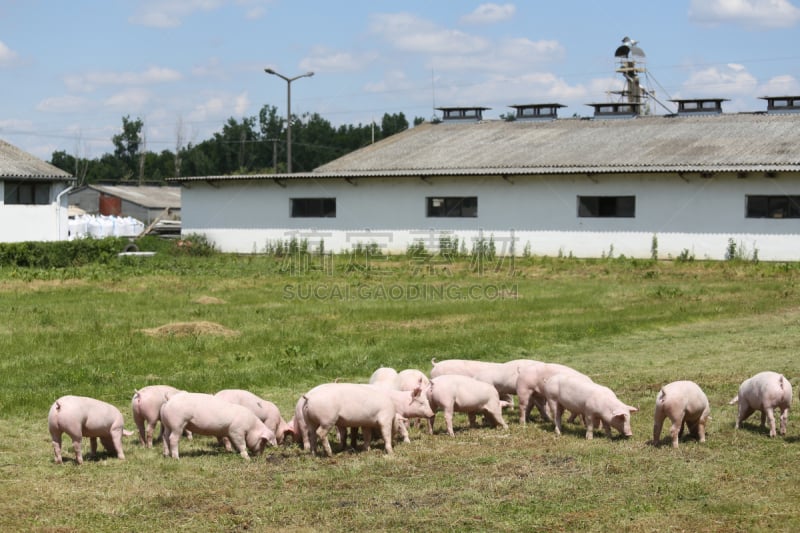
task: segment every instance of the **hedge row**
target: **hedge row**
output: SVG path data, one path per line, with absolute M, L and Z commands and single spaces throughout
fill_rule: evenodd
M 89 238 L 70 241 L 0 243 L 0 266 L 7 267 L 61 268 L 95 263 L 108 263 L 129 244 L 129 239 L 110 237 L 101 239 L 95 239 Z

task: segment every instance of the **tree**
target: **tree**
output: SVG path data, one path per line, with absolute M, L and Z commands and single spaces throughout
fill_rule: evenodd
M 129 116 L 126 116 L 122 118 L 123 125 L 122 132 L 113 136 L 112 141 L 115 147 L 114 156 L 122 162 L 126 170 L 122 176 L 119 176 L 115 179 L 129 179 L 133 176 L 138 174 L 138 159 L 142 136 L 143 122 L 139 117 L 135 121 L 131 121 Z
M 381 137 L 385 138 L 405 130 L 410 126 L 403 112 L 399 112 L 391 115 L 387 113 L 384 114 L 381 123 Z

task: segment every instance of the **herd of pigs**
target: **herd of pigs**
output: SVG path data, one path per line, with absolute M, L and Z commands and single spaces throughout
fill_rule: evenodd
M 626 437 L 631 437 L 630 414 L 639 410 L 621 401 L 612 390 L 593 381 L 590 377 L 568 366 L 524 359 L 500 363 L 453 359 L 433 363 L 430 378 L 416 368 L 399 371 L 386 367 L 375 370 L 367 384 L 333 382 L 319 385 L 299 397 L 291 421 L 286 422 L 275 404 L 245 390 L 227 389 L 213 395 L 182 391 L 167 385 L 149 385 L 135 392 L 131 406 L 141 445 L 152 448 L 154 428 L 160 420 L 164 455 L 178 458 L 180 436 L 204 435 L 215 437 L 229 452 L 233 447 L 245 458 L 261 452 L 267 445 L 281 445 L 288 436 L 316 455 L 319 440 L 327 456 L 333 455 L 327 433 L 336 428 L 341 446 L 345 448 L 350 428 L 354 445 L 359 428 L 363 434 L 364 449 L 369 449 L 373 429 L 380 432 L 387 453 L 392 453 L 392 436 L 397 433 L 407 443 L 409 419 L 427 419 L 429 433 L 433 433 L 436 412 L 443 411 L 448 435 L 453 436 L 453 412 L 467 413 L 470 426 L 475 426 L 478 413 L 493 426 L 507 428 L 501 409 L 513 406 L 513 395 L 517 395 L 520 425 L 525 425 L 535 405 L 543 420 L 553 421 L 556 434 L 561 434 L 563 413 L 568 410 L 572 421 L 580 416 L 586 428 L 586 439 L 592 439 L 594 430 L 604 429 L 610 438 L 613 428 Z M 62 463 L 61 442 L 63 432 L 72 439 L 76 462 L 82 465 L 81 438 L 89 437 L 92 455 L 96 454 L 98 438 L 106 450 L 123 459 L 122 437 L 134 434 L 123 428 L 123 415 L 115 406 L 96 399 L 78 396 L 62 396 L 51 406 L 48 421 L 56 463 Z M 652 444 L 659 444 L 664 419 L 669 418 L 672 447 L 677 447 L 685 428 L 701 442 L 705 442 L 705 426 L 711 412 L 708 400 L 701 388 L 693 381 L 675 381 L 662 387 L 656 398 Z M 744 381 L 730 404 L 739 403 L 735 428 L 756 411 L 760 411 L 762 428 L 768 420 L 770 437 L 776 436 L 774 409 L 780 409 L 780 433 L 784 436 L 792 395 L 791 383 L 781 374 L 766 370 Z

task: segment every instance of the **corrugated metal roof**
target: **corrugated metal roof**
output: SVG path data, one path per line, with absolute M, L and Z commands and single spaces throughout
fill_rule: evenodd
M 307 173 L 286 175 L 190 177 L 175 181 L 245 179 L 334 178 L 351 177 L 552 174 L 643 172 L 775 172 L 800 171 L 800 115 L 742 114 L 693 117 L 655 116 L 610 120 L 564 119 L 542 122 L 492 120 L 474 123 L 457 123 L 423 124 L 346 155 Z
M 88 187 L 104 194 L 114 196 L 141 206 L 148 208 L 166 208 L 168 207 L 178 209 L 181 207 L 181 188 L 168 186 L 138 186 L 116 185 L 106 185 L 92 184 L 87 186 Z
M 0 140 L 0 178 L 65 181 L 71 181 L 75 178 L 68 173 L 4 141 Z

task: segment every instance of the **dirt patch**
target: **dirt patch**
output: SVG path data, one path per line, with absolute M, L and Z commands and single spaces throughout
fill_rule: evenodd
M 179 337 L 209 335 L 226 336 L 238 336 L 240 332 L 226 328 L 220 324 L 204 321 L 198 322 L 180 322 L 167 324 L 157 328 L 147 329 L 140 330 L 146 334 L 155 337 L 167 337 L 172 336 Z
M 192 301 L 194 303 L 204 305 L 211 305 L 226 304 L 227 302 L 222 299 L 210 296 L 202 296 Z

